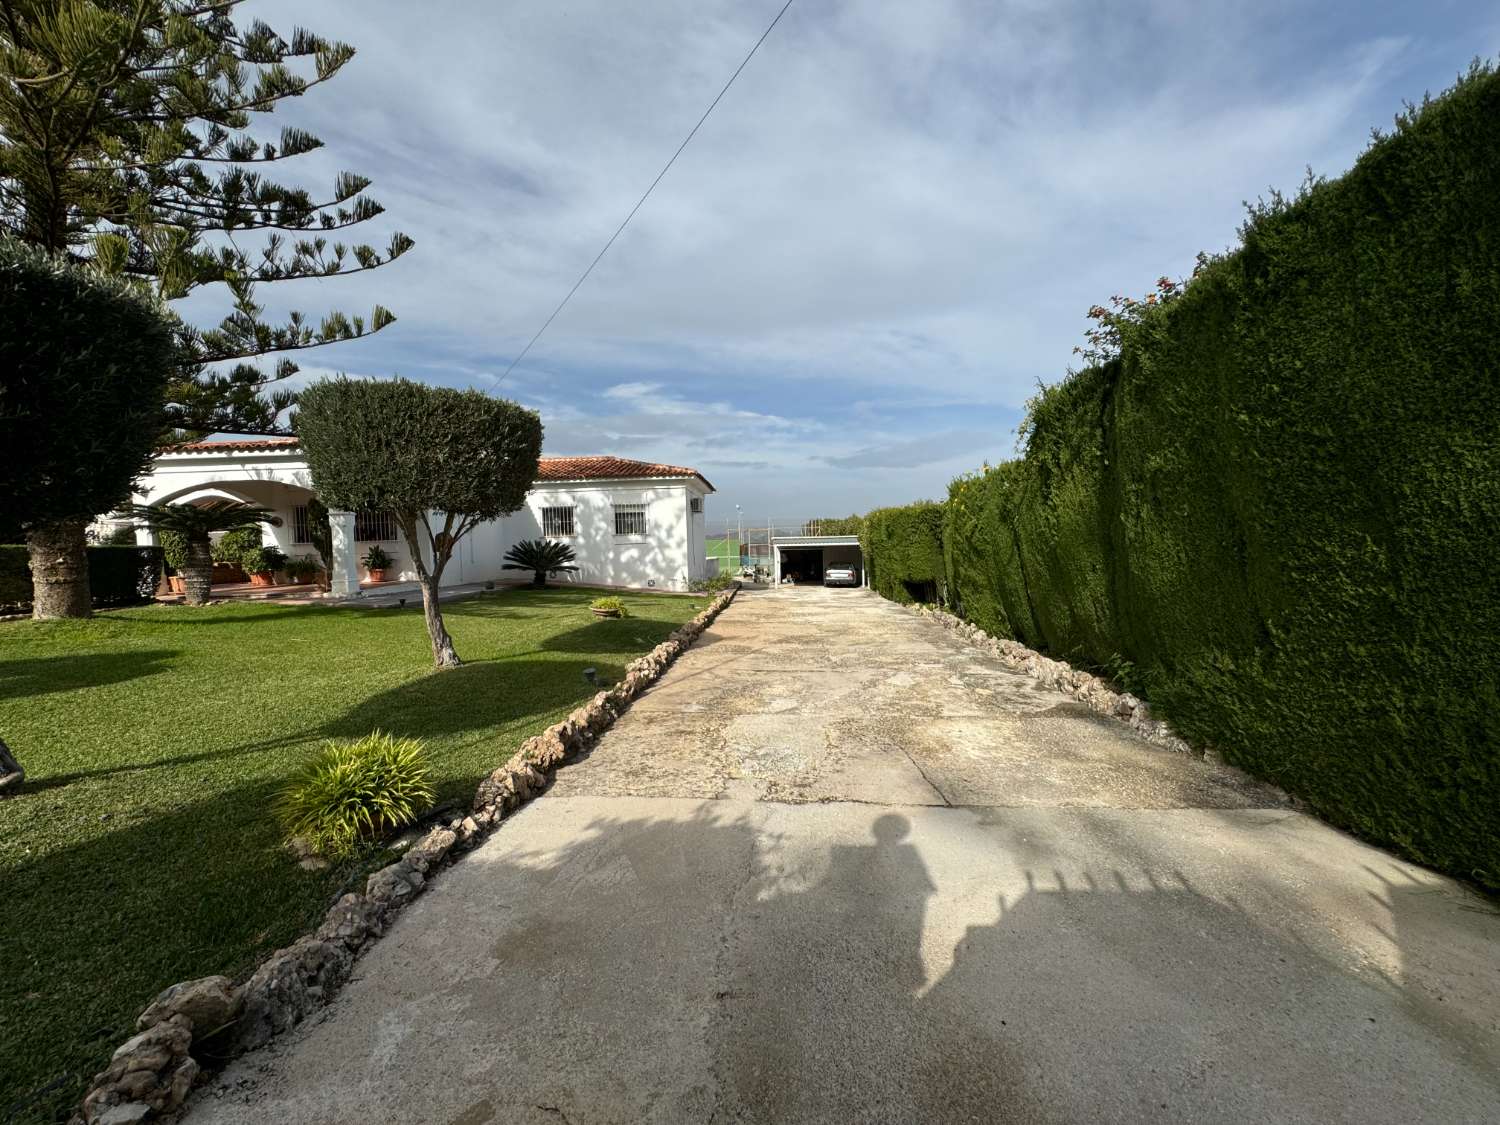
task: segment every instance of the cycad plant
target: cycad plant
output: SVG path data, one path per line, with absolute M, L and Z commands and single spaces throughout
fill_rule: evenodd
M 235 501 L 217 500 L 199 504 L 171 504 L 131 505 L 128 512 L 157 533 L 169 532 L 181 535 L 186 542 L 186 553 L 179 569 L 183 579 L 185 602 L 190 605 L 206 605 L 211 588 L 213 564 L 210 534 L 253 529 L 265 522 L 279 527 L 282 521 L 267 509 Z
M 545 587 L 547 575 L 563 571 L 575 571 L 579 568 L 573 564 L 576 556 L 571 546 L 558 540 L 521 540 L 506 553 L 502 570 L 530 570 L 534 574 L 532 585 L 537 588 Z

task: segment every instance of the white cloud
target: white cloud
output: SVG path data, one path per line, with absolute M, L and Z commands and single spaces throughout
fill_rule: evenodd
M 567 5 L 397 5 L 328 0 L 311 19 L 317 30 L 351 39 L 361 52 L 343 77 L 289 107 L 286 116 L 320 131 L 329 149 L 298 161 L 323 182 L 343 166 L 370 174 L 390 216 L 371 226 L 406 229 L 418 242 L 408 258 L 366 277 L 266 288 L 267 304 L 294 296 L 305 306 L 390 304 L 403 319 L 374 340 L 339 347 L 336 363 L 481 386 L 543 406 L 553 442 L 584 452 L 616 444 L 657 459 L 717 452 L 775 467 L 744 478 L 784 507 L 808 502 L 796 475 L 818 468 L 817 488 L 851 500 L 881 487 L 941 490 L 940 474 L 972 462 L 988 431 L 991 458 L 1008 454 L 1013 416 L 1038 381 L 1062 375 L 1092 302 L 1190 269 L 1195 251 L 1228 245 L 1241 216 L 1240 202 L 1272 185 L 1294 186 L 1306 164 L 1337 173 L 1404 94 L 1441 86 L 1466 59 L 1435 48 L 1419 15 L 1394 6 L 1190 5 L 1164 0 L 1114 8 L 1078 1 L 832 0 L 796 4 L 597 270 L 510 379 L 497 378 L 608 237 L 780 5 L 778 0 L 677 0 L 644 6 L 577 0 Z M 971 435 L 951 460 L 885 479 L 860 457 L 915 457 L 957 431 Z M 248 5 L 276 25 L 308 18 L 305 5 L 282 0 Z

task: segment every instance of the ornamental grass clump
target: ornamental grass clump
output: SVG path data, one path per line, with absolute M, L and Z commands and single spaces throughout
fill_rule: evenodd
M 622 618 L 628 616 L 628 611 L 621 598 L 614 596 L 608 596 L 594 599 L 589 606 L 595 614 L 602 617 Z
M 314 852 L 333 859 L 349 857 L 362 840 L 374 839 L 415 819 L 433 803 L 435 792 L 429 783 L 423 743 L 416 739 L 399 739 L 378 731 L 356 742 L 326 742 L 323 752 L 300 768 L 278 795 L 275 812 L 289 837 L 300 837 Z

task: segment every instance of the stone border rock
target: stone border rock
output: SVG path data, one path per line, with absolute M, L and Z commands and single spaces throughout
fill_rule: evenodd
M 356 957 L 389 926 L 400 909 L 420 895 L 440 869 L 483 841 L 510 812 L 545 789 L 557 764 L 593 744 L 641 692 L 659 678 L 733 600 L 740 588 L 737 584 L 715 596 L 707 608 L 650 651 L 627 666 L 625 678 L 537 736 L 527 739 L 513 756 L 480 783 L 469 813 L 429 830 L 400 860 L 368 876 L 364 894 L 346 893 L 334 904 L 317 930 L 269 956 L 243 984 L 237 986 L 225 976 L 213 976 L 175 984 L 161 992 L 137 1019 L 138 1034 L 121 1045 L 92 1083 L 70 1125 L 132 1125 L 170 1115 L 182 1105 L 200 1070 L 189 1048 L 211 1037 L 232 1056 L 260 1047 L 327 1003 L 349 977 Z
M 1082 702 L 1098 713 L 1123 721 L 1149 742 L 1165 749 L 1218 763 L 1224 760 L 1212 749 L 1194 747 L 1175 733 L 1167 722 L 1153 718 L 1148 703 L 1129 693 L 1116 692 L 1101 678 L 1073 667 L 1068 663 L 1051 659 L 1013 640 L 994 637 L 970 622 L 935 607 L 917 605 L 909 607 L 920 615 L 931 618 L 996 658 L 1010 670 L 1025 674 Z

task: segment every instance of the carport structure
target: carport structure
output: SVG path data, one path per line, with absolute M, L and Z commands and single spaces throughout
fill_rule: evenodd
M 773 584 L 780 585 L 786 578 L 798 583 L 811 583 L 822 584 L 824 572 L 828 566 L 849 565 L 854 567 L 861 585 L 866 585 L 866 575 L 858 536 L 851 535 L 776 537 L 772 539 Z

